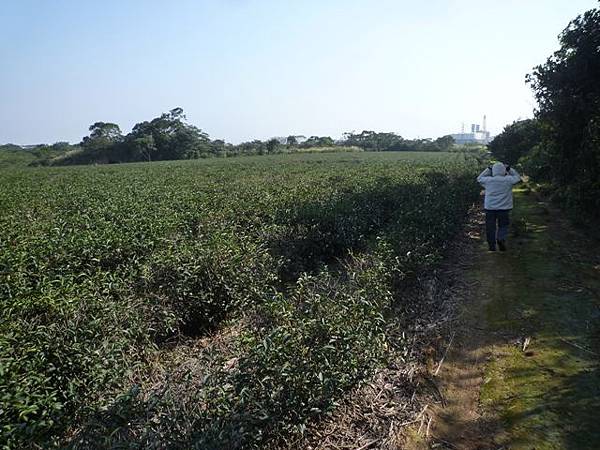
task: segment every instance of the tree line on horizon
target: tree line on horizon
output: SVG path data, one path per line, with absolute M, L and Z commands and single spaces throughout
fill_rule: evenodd
M 51 145 L 41 145 L 26 149 L 35 156 L 29 165 L 58 165 L 122 163 L 127 162 L 194 159 L 218 156 L 255 155 L 286 153 L 309 150 L 315 148 L 338 150 L 346 150 L 351 147 L 367 151 L 450 151 L 455 143 L 451 136 L 445 136 L 435 139 L 405 139 L 396 133 L 368 131 L 344 133 L 342 140 L 336 141 L 328 136 L 312 136 L 308 137 L 291 135 L 286 138 L 272 138 L 266 141 L 254 140 L 237 144 L 231 144 L 219 139 L 211 140 L 208 134 L 197 127 L 188 123 L 182 108 L 175 108 L 153 119 L 136 124 L 130 133 L 124 135 L 117 124 L 108 122 L 96 122 L 89 127 L 89 135 L 84 137 L 80 143 L 73 145 L 62 141 Z M 23 149 L 17 145 L 8 144 L 0 147 L 5 150 L 14 152 Z

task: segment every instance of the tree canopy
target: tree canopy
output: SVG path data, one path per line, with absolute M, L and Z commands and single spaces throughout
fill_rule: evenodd
M 529 153 L 541 140 L 541 128 L 538 120 L 534 119 L 525 119 L 527 120 L 516 121 L 509 125 L 507 125 L 501 133 L 495 137 L 489 145 L 489 148 L 496 159 L 509 164 L 515 165 L 521 157 Z
M 598 211 L 600 206 L 600 9 L 596 8 L 586 12 L 572 21 L 559 36 L 560 48 L 542 64 L 534 68 L 525 80 L 531 85 L 538 103 L 537 117 L 542 127 L 542 147 L 529 156 L 529 163 L 535 167 L 539 178 L 555 185 L 557 195 L 572 206 L 582 207 L 588 210 Z
M 358 134 L 353 132 L 345 133 L 345 139 L 344 144 L 350 146 L 356 146 L 362 148 L 366 151 L 448 151 L 454 146 L 454 140 L 450 135 L 437 138 L 436 140 L 426 139 L 404 139 L 403 137 L 392 132 L 378 132 L 365 130 Z

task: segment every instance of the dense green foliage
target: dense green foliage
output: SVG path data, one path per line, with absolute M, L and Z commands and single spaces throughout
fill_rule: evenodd
M 424 139 L 417 139 L 413 140 L 405 139 L 398 135 L 390 132 L 384 133 L 364 130 L 360 134 L 350 133 L 345 133 L 345 145 L 361 147 L 366 151 L 450 151 L 454 144 L 454 140 L 450 135 L 437 138 L 436 140 Z
M 534 148 L 540 144 L 542 132 L 539 122 L 534 119 L 527 119 L 518 121 L 506 126 L 502 132 L 494 138 L 488 146 L 494 157 L 500 161 L 512 165 L 516 165 L 520 158 L 531 153 Z
M 80 151 L 71 152 L 44 162 L 45 164 L 56 165 L 85 164 L 94 163 L 98 164 L 146 161 L 188 159 L 194 159 L 204 155 L 217 153 L 222 145 L 219 141 L 211 142 L 207 134 L 196 127 L 187 123 L 182 108 L 176 108 L 150 121 L 141 122 L 135 125 L 130 133 L 125 136 L 122 135 L 119 126 L 113 123 L 97 122 L 89 127 L 90 135 L 83 138 Z
M 35 164 L 39 161 L 42 161 L 57 157 L 76 148 L 65 142 L 59 142 L 51 145 L 39 145 L 29 148 L 24 148 L 12 144 L 0 145 L 0 168 L 4 168 L 12 166 L 25 166 Z
M 136 124 L 128 135 L 122 135 L 119 125 L 108 122 L 96 122 L 89 127 L 90 134 L 84 138 L 78 146 L 73 146 L 60 153 L 41 155 L 37 159 L 29 161 L 31 165 L 67 165 L 106 164 L 130 162 L 194 159 L 218 156 L 222 157 L 244 155 L 258 155 L 301 152 L 317 149 L 332 151 L 353 151 L 361 148 L 334 142 L 332 138 L 312 136 L 299 142 L 296 136 L 290 136 L 283 141 L 273 138 L 265 141 L 255 140 L 234 145 L 221 140 L 211 140 L 208 135 L 198 128 L 188 123 L 182 109 L 176 108 L 154 119 Z
M 565 205 L 578 210 L 585 210 L 598 216 L 600 207 L 600 8 L 588 11 L 571 22 L 559 37 L 561 47 L 544 64 L 537 66 L 527 78 L 533 89 L 539 108 L 536 114 L 543 130 L 543 142 L 528 157 L 525 162 L 529 173 L 538 181 L 550 183 L 557 198 Z
M 369 374 L 385 357 L 390 344 L 386 337 L 386 315 L 398 290 L 441 258 L 448 239 L 457 231 L 479 190 L 473 180 L 477 163 L 458 154 L 347 153 L 72 168 L 34 168 L 4 171 L 0 180 L 0 295 L 4 302 L 0 318 L 0 443 L 12 449 L 34 444 L 49 447 L 69 441 L 78 448 L 166 446 L 203 448 L 251 446 L 301 431 L 307 422 L 331 408 L 342 393 Z M 185 363 L 172 358 L 192 339 L 222 332 L 224 326 L 236 329 L 226 349 L 185 351 Z M 155 372 L 158 364 L 167 375 L 157 386 Z

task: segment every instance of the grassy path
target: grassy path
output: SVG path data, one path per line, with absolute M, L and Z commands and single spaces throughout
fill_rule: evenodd
M 509 252 L 487 252 L 484 238 L 480 233 L 467 278 L 472 286 L 446 362 L 439 375 L 441 389 L 446 405 L 437 409 L 432 435 L 435 448 L 484 449 L 502 448 L 519 449 L 600 449 L 600 246 L 562 218 L 560 212 L 539 200 L 535 194 L 517 189 Z

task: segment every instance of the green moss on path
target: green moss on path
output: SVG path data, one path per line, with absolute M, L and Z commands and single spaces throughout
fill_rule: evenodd
M 516 190 L 513 224 L 508 253 L 488 252 L 483 241 L 479 260 L 470 275 L 476 280 L 486 323 L 484 327 L 491 339 L 491 357 L 486 366 L 480 400 L 483 409 L 499 418 L 502 431 L 493 441 L 513 449 L 600 449 L 600 274 L 599 245 L 586 237 L 582 231 L 576 230 L 554 209 L 526 190 Z M 523 344 L 527 337 L 531 341 L 524 352 Z

